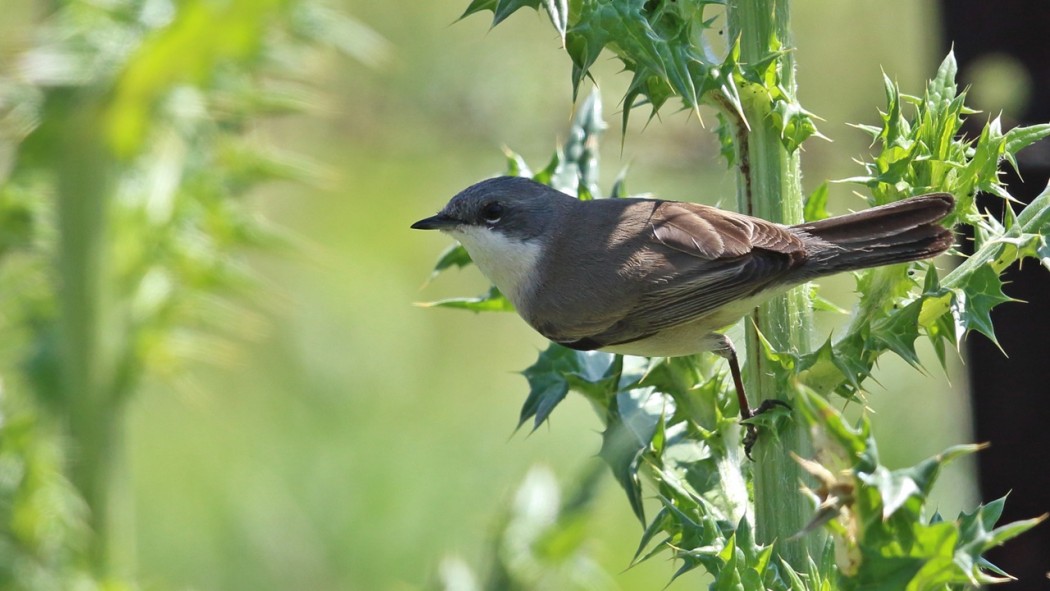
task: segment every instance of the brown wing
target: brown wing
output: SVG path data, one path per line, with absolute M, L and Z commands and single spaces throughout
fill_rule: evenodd
M 562 343 L 581 348 L 595 348 L 642 339 L 663 329 L 707 316 L 729 302 L 747 298 L 761 291 L 787 281 L 786 275 L 805 261 L 806 255 L 803 240 L 786 227 L 759 219 L 702 205 L 677 202 L 662 202 L 653 211 L 647 228 L 648 238 L 644 245 L 649 273 L 641 279 L 645 284 L 623 316 L 603 329 L 582 339 L 571 339 Z
M 655 210 L 651 220 L 652 235 L 662 245 L 689 255 L 709 260 L 737 257 L 748 254 L 752 249 L 752 231 L 748 221 L 713 208 L 678 202 L 664 202 Z
M 805 252 L 803 241 L 787 227 L 757 218 L 702 205 L 682 202 L 663 202 L 656 210 L 651 219 L 653 236 L 664 245 L 687 254 L 711 260 L 737 257 L 746 255 L 757 249 L 785 255 L 791 258 L 804 258 Z

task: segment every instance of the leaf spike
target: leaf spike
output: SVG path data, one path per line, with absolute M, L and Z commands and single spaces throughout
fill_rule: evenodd
M 525 4 L 519 0 L 497 0 L 496 6 L 493 10 L 493 17 L 492 28 L 499 24 L 514 12 Z
M 484 10 L 490 10 L 494 12 L 497 0 L 473 0 L 467 8 L 455 22 L 462 20 L 471 15 Z

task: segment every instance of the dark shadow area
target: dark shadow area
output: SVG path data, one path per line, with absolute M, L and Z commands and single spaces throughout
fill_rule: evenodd
M 1002 304 L 991 313 L 998 339 L 1006 357 L 993 342 L 976 333 L 967 339 L 968 371 L 971 382 L 976 441 L 991 442 L 991 447 L 977 455 L 982 499 L 986 502 L 1010 493 L 1001 523 L 1034 517 L 1050 511 L 1050 466 L 1047 459 L 1050 439 L 1050 272 L 1030 260 L 1022 270 L 1012 269 L 1004 277 L 1006 295 L 1027 302 Z M 992 92 L 999 91 L 1004 101 L 994 112 L 975 116 L 973 122 L 983 124 L 985 115 L 993 116 L 1003 107 L 1003 131 L 1017 125 L 1050 122 L 1050 45 L 1046 44 L 1050 23 L 1050 8 L 1041 0 L 1004 0 L 996 3 L 983 0 L 941 0 L 944 43 L 953 43 L 963 84 L 980 77 L 982 82 L 1004 81 Z M 1047 589 L 1050 560 L 1050 526 L 1044 524 L 986 555 L 989 560 L 1020 580 L 996 588 L 1012 591 Z M 1022 179 L 1012 172 L 1004 176 L 1011 194 L 1026 203 L 1041 192 L 1050 178 L 1050 142 L 1043 141 L 1022 152 L 1019 163 Z M 1002 201 L 988 195 L 979 198 L 980 207 L 1002 214 Z

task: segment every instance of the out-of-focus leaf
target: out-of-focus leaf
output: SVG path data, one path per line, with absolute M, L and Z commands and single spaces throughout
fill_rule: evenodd
M 719 146 L 719 154 L 724 160 L 727 167 L 736 165 L 736 154 L 737 150 L 734 127 L 730 120 L 723 112 L 719 111 L 717 117 L 719 123 L 715 130 L 718 138 Z
M 392 50 L 389 42 L 372 29 L 343 12 L 320 2 L 297 2 L 292 4 L 292 14 L 289 20 L 296 32 L 316 43 L 321 43 L 335 48 L 347 55 L 371 67 L 379 67 L 389 59 Z
M 324 183 L 331 175 L 309 158 L 267 147 L 265 116 L 310 111 L 317 96 L 302 69 L 312 52 L 342 44 L 345 50 L 381 43 L 367 29 L 311 0 L 235 0 L 186 2 L 58 2 L 33 16 L 33 28 L 6 45 L 0 69 L 0 250 L 18 248 L 27 255 L 17 268 L 6 267 L 4 320 L 9 338 L 18 343 L 6 366 L 25 369 L 25 376 L 4 376 L 21 391 L 0 396 L 0 589 L 132 588 L 107 560 L 125 554 L 124 505 L 109 498 L 124 471 L 111 434 L 122 432 L 120 409 L 135 392 L 144 376 L 187 379 L 181 364 L 189 360 L 218 364 L 237 358 L 236 341 L 264 334 L 263 303 L 245 297 L 257 279 L 241 256 L 247 248 L 284 246 L 292 241 L 244 207 L 243 197 L 264 182 Z M 16 411 L 11 402 L 31 392 L 32 400 Z M 75 450 L 76 462 L 70 462 L 64 448 Z
M 625 168 L 618 174 L 610 191 L 609 198 L 624 198 L 629 196 L 629 193 L 626 187 L 626 177 L 627 169 Z
M 91 539 L 86 519 L 88 509 L 78 492 L 62 474 L 63 455 L 55 441 L 49 438 L 41 422 L 33 417 L 19 392 L 3 391 L 3 421 L 0 425 L 0 503 L 2 507 L 3 551 L 0 555 L 0 585 L 12 589 L 30 589 L 40 585 L 56 589 L 74 587 L 76 580 L 84 580 L 88 577 L 69 550 Z M 30 569 L 33 574 L 23 573 L 22 569 Z
M 263 39 L 271 18 L 282 19 L 283 4 L 277 0 L 261 0 L 251 3 L 241 0 L 221 5 L 204 2 L 187 3 L 178 10 L 174 22 L 146 40 L 124 67 L 115 85 L 114 96 L 106 112 L 108 138 L 115 152 L 122 157 L 131 157 L 146 141 L 152 115 L 157 103 L 170 89 L 179 84 L 196 84 L 205 82 L 220 63 L 247 59 L 263 47 Z M 223 30 L 225 34 L 215 35 L 215 30 Z
M 556 167 L 550 172 L 548 184 L 557 189 L 570 194 L 575 194 L 582 199 L 598 197 L 602 195 L 598 185 L 599 165 L 598 143 L 607 127 L 603 119 L 601 96 L 596 87 L 577 109 L 570 127 L 569 134 L 557 157 Z
M 472 263 L 469 253 L 466 250 L 461 244 L 456 243 L 451 245 L 440 255 L 430 276 L 429 279 L 433 279 L 442 272 L 450 268 L 462 268 Z
M 826 209 L 829 193 L 829 185 L 825 181 L 806 198 L 803 214 L 805 222 L 812 222 L 821 220 L 830 217 Z
M 591 558 L 586 543 L 591 510 L 604 474 L 604 468 L 597 462 L 591 462 L 581 470 L 572 489 L 563 495 L 551 471 L 543 466 L 533 467 L 515 492 L 499 522 L 484 589 L 611 589 L 609 575 Z
M 814 310 L 820 312 L 831 312 L 844 315 L 848 314 L 849 310 L 841 307 L 820 295 L 815 284 L 811 291 L 810 297 Z
M 472 298 L 468 297 L 450 298 L 432 302 L 418 303 L 417 305 L 423 307 L 441 307 L 468 310 L 474 312 L 513 312 L 514 308 L 512 303 L 493 286 L 486 294 Z
M 437 570 L 435 586 L 441 591 L 482 591 L 479 583 L 475 574 L 468 564 L 461 558 L 457 556 L 447 556 L 441 560 Z
M 517 177 L 533 177 L 532 173 L 523 157 L 517 153 L 508 148 L 504 148 L 504 152 L 506 159 L 506 175 Z

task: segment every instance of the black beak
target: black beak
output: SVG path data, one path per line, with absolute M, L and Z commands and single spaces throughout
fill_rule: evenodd
M 453 227 L 460 224 L 459 220 L 447 215 L 442 214 L 438 214 L 431 217 L 420 220 L 411 225 L 411 229 L 430 230 L 441 230 Z

